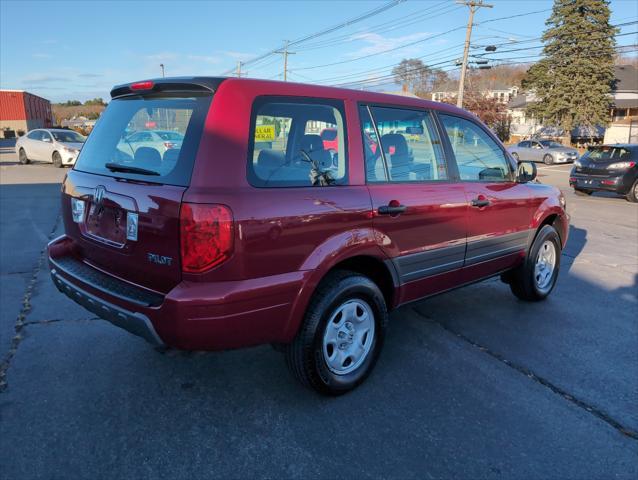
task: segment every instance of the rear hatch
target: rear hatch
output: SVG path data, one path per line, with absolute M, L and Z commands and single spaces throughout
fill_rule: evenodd
M 611 165 L 619 162 L 623 162 L 631 160 L 631 150 L 620 146 L 600 146 L 598 147 L 590 147 L 586 153 L 581 158 L 579 162 L 581 166 L 576 168 L 576 172 L 596 176 L 608 176 L 619 172 L 613 171 L 608 168 Z
M 144 90 L 140 92 L 130 88 L 118 87 L 121 94 L 112 100 L 84 145 L 74 169 L 68 175 L 63 187 L 63 208 L 66 233 L 77 242 L 80 260 L 106 273 L 149 289 L 166 293 L 181 280 L 179 219 L 182 196 L 189 184 L 200 139 L 212 97 L 212 91 L 193 86 L 192 91 L 182 85 L 176 92 L 144 81 Z M 172 140 L 168 148 L 161 136 L 170 136 Z

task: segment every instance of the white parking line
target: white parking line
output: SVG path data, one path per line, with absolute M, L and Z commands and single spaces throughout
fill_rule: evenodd
M 548 170 L 561 169 L 565 167 L 568 167 L 568 169 L 563 171 L 567 172 L 571 170 L 572 166 L 573 165 L 569 164 L 567 165 L 558 165 L 541 167 L 537 167 L 537 170 Z

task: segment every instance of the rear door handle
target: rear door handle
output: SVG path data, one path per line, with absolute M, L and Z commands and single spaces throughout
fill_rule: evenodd
M 397 215 L 405 212 L 407 208 L 407 207 L 403 205 L 393 206 L 387 205 L 382 206 L 378 207 L 378 213 L 384 215 Z
M 477 208 L 485 207 L 490 205 L 490 201 L 488 199 L 480 198 L 476 198 L 471 201 L 471 205 L 474 207 L 479 207 Z

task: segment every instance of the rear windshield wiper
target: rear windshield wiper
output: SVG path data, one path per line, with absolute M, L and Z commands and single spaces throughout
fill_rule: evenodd
M 108 169 L 113 172 L 118 172 L 131 173 L 143 175 L 150 175 L 159 176 L 161 173 L 155 171 L 137 167 L 132 166 L 128 166 L 116 163 L 106 163 L 105 166 Z

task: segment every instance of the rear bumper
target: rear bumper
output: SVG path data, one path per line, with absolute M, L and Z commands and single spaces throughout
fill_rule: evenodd
M 51 277 L 58 290 L 66 295 L 74 301 L 99 317 L 135 335 L 142 337 L 150 343 L 157 346 L 163 346 L 164 343 L 155 330 L 149 318 L 142 314 L 128 311 L 87 292 L 63 277 L 56 268 L 51 268 Z
M 138 286 L 111 276 L 93 267 L 75 255 L 73 240 L 63 235 L 49 243 L 48 248 L 51 275 L 57 288 L 71 299 L 96 315 L 118 326 L 155 344 L 190 350 L 219 350 L 275 342 L 289 342 L 294 335 L 296 322 L 292 314 L 301 290 L 311 272 L 294 272 L 262 278 L 223 282 L 181 282 L 164 295 Z
M 573 170 L 570 174 L 569 181 L 570 186 L 576 189 L 594 191 L 609 191 L 624 195 L 628 193 L 635 180 L 634 176 L 629 172 L 619 175 L 591 175 L 582 173 L 578 173 Z

